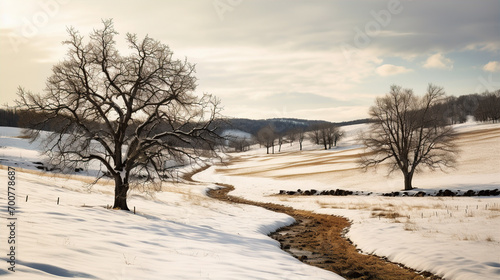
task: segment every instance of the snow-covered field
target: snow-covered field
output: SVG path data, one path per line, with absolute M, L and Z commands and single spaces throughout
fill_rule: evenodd
M 19 129 L 0 127 L 0 187 L 1 230 L 0 235 L 0 278 L 13 279 L 60 279 L 64 278 L 87 279 L 343 279 L 335 274 L 303 264 L 280 249 L 278 243 L 266 235 L 282 226 L 292 223 L 294 218 L 251 206 L 230 205 L 208 198 L 204 193 L 213 184 L 166 184 L 161 192 L 132 192 L 128 207 L 136 208 L 137 214 L 107 209 L 107 205 L 113 202 L 112 194 L 113 186 L 105 182 L 89 188 L 90 177 L 78 175 L 70 177 L 38 173 L 33 162 L 41 161 L 37 143 L 30 145 L 26 139 L 19 138 Z M 7 165 L 16 168 L 16 205 L 14 216 L 9 216 L 7 210 Z M 6 228 L 15 216 L 15 272 L 9 271 L 10 245 L 7 240 L 11 235 Z
M 279 244 L 266 234 L 294 221 L 291 217 L 250 206 L 226 204 L 206 197 L 205 190 L 214 186 L 214 182 L 232 184 L 237 188 L 232 194 L 256 201 L 274 202 L 320 213 L 342 215 L 353 221 L 347 236 L 364 252 L 377 254 L 419 270 L 426 270 L 450 279 L 500 279 L 500 197 L 382 197 L 377 195 L 340 197 L 326 196 L 276 196 L 280 190 L 315 189 L 343 189 L 377 193 L 399 191 L 403 182 L 399 173 L 387 177 L 384 167 L 363 173 L 354 162 L 362 149 L 354 140 L 356 133 L 366 127 L 358 125 L 345 128 L 348 135 L 337 148 L 327 151 L 309 144 L 303 152 L 297 152 L 298 144 L 283 146 L 281 154 L 265 155 L 265 150 L 259 149 L 237 155 L 230 165 L 213 167 L 196 175 L 195 179 L 209 183 L 168 183 L 163 186 L 162 191 L 132 192 L 129 201 L 129 208 L 136 208 L 137 214 L 105 209 L 112 201 L 113 184 L 104 182 L 89 188 L 90 176 L 47 174 L 37 171 L 35 162 L 41 161 L 37 143 L 29 144 L 27 140 L 19 137 L 20 130 L 0 127 L 0 181 L 2 186 L 0 201 L 2 229 L 0 233 L 0 279 L 52 279 L 57 278 L 102 279 L 343 279 L 335 274 L 303 264 L 279 249 Z M 500 189 L 500 124 L 468 124 L 456 126 L 461 135 L 458 142 L 462 151 L 458 167 L 447 172 L 426 172 L 415 175 L 414 186 L 431 193 L 442 189 L 465 190 Z M 8 271 L 8 245 L 7 180 L 7 166 L 16 167 L 16 272 Z
M 500 279 L 500 197 L 383 197 L 373 194 L 369 196 L 277 196 L 280 190 L 314 189 L 319 190 L 343 189 L 371 193 L 382 193 L 402 190 L 402 176 L 397 171 L 388 177 L 384 166 L 363 172 L 355 163 L 362 148 L 355 141 L 356 134 L 367 126 L 358 125 L 345 128 L 348 136 L 337 148 L 327 151 L 311 145 L 299 153 L 297 144 L 283 146 L 283 153 L 266 156 L 264 148 L 237 155 L 230 165 L 213 167 L 196 176 L 196 180 L 226 183 L 237 187 L 232 194 L 255 201 L 272 202 L 325 214 L 341 215 L 351 220 L 352 225 L 347 235 L 363 252 L 376 254 L 415 269 L 429 271 L 448 279 Z M 425 171 L 414 176 L 414 186 L 430 194 L 445 189 L 465 191 L 469 190 L 500 189 L 500 124 L 484 124 L 466 123 L 455 127 L 460 136 L 457 142 L 461 152 L 457 167 L 444 173 Z

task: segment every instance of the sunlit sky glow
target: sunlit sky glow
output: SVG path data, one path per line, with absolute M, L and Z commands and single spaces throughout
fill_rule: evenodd
M 230 117 L 263 118 L 288 117 L 342 121 L 364 118 L 375 97 L 385 94 L 393 83 L 413 90 L 418 94 L 423 94 L 429 82 L 442 86 L 450 96 L 500 89 L 500 0 L 471 1 L 453 0 L 436 1 L 430 0 L 406 1 L 400 0 L 333 1 L 257 0 L 142 1 L 46 0 L 30 1 L 0 0 L 0 104 L 13 106 L 18 85 L 35 92 L 42 92 L 53 65 L 64 58 L 67 49 L 60 43 L 67 38 L 66 27 L 73 26 L 85 36 L 94 28 L 102 28 L 101 19 L 113 18 L 116 30 L 120 33 L 118 41 L 122 46 L 126 32 L 135 33 L 141 37 L 148 35 L 169 45 L 175 56 L 196 64 L 199 93 L 207 92 L 219 96 L 224 107 L 223 114 Z

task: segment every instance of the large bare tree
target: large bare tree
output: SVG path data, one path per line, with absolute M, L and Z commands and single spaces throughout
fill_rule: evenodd
M 360 163 L 365 167 L 374 166 L 386 161 L 390 161 L 390 172 L 400 169 L 404 176 L 404 190 L 412 189 L 412 180 L 415 172 L 424 166 L 433 170 L 453 166 L 457 151 L 456 146 L 453 142 L 455 135 L 451 126 L 447 125 L 446 117 L 442 112 L 438 111 L 436 105 L 443 101 L 444 93 L 442 88 L 430 84 L 425 95 L 421 97 L 415 95 L 411 89 L 404 89 L 399 86 L 391 86 L 390 91 L 386 96 L 376 99 L 375 105 L 371 107 L 369 112 L 372 120 L 371 129 L 361 136 L 361 140 L 370 150 L 369 155 L 362 158 Z
M 114 178 L 115 185 L 114 208 L 128 210 L 127 195 L 132 179 L 158 180 L 167 177 L 167 163 L 180 162 L 184 159 L 197 161 L 202 153 L 210 152 L 215 155 L 218 136 L 215 132 L 214 124 L 219 114 L 218 101 L 210 95 L 197 96 L 195 92 L 196 84 L 195 67 L 186 61 L 174 59 L 168 46 L 147 36 L 141 40 L 135 34 L 126 34 L 126 41 L 130 49 L 125 56 L 119 53 L 115 40 L 116 33 L 111 20 L 104 20 L 102 29 L 91 31 L 88 42 L 73 28 L 68 28 L 69 40 L 64 42 L 69 48 L 66 58 L 54 66 L 43 94 L 35 94 L 20 87 L 18 104 L 25 109 L 43 113 L 44 118 L 33 120 L 32 138 L 36 138 L 47 123 L 57 121 L 57 130 L 53 131 L 47 142 L 46 151 L 52 164 L 69 167 L 97 161 L 105 167 L 106 173 Z

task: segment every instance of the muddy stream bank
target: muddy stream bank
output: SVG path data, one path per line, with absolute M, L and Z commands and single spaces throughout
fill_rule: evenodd
M 338 216 L 319 214 L 271 203 L 263 203 L 251 201 L 229 195 L 235 187 L 229 185 L 217 184 L 223 188 L 208 191 L 209 196 L 226 202 L 252 205 L 262 207 L 268 210 L 284 213 L 291 216 L 296 220 L 295 224 L 281 228 L 269 236 L 279 241 L 283 250 L 305 263 L 331 271 L 347 279 L 379 279 L 384 280 L 417 279 L 443 279 L 427 272 L 419 272 L 391 262 L 377 256 L 360 253 L 357 249 L 344 235 L 351 225 L 347 219 Z
M 207 192 L 209 197 L 230 203 L 244 204 L 262 207 L 268 210 L 282 213 L 292 216 L 296 222 L 291 225 L 281 228 L 268 236 L 280 242 L 281 249 L 287 252 L 304 263 L 331 271 L 347 279 L 369 280 L 373 279 L 386 280 L 413 280 L 420 279 L 441 280 L 443 279 L 428 272 L 418 272 L 402 265 L 390 262 L 384 258 L 360 252 L 345 235 L 350 226 L 350 222 L 345 218 L 339 216 L 320 214 L 272 203 L 265 203 L 252 201 L 229 195 L 234 189 L 233 185 L 219 184 L 220 188 L 212 189 Z M 209 166 L 184 175 L 183 179 L 193 182 L 192 176 L 196 173 L 205 170 Z

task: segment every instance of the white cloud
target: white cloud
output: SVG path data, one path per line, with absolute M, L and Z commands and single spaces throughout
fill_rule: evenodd
M 489 72 L 500 72 L 500 62 L 498 61 L 490 61 L 490 62 L 483 66 L 483 70 Z
M 450 59 L 445 57 L 440 53 L 436 53 L 428 58 L 423 66 L 425 68 L 429 68 L 448 69 L 452 69 L 453 67 L 453 61 Z
M 282 103 L 287 104 L 288 112 L 297 112 L 298 108 L 290 105 L 294 101 L 303 106 L 303 99 L 298 100 L 283 93 L 299 93 L 330 98 L 340 103 L 336 104 L 309 101 L 302 110 L 355 105 L 372 105 L 374 96 L 385 93 L 389 85 L 386 79 L 373 79 L 373 77 L 397 77 L 403 73 L 417 73 L 422 66 L 452 69 L 454 62 L 445 57 L 470 46 L 468 53 L 486 58 L 485 62 L 499 60 L 494 55 L 500 44 L 497 34 L 498 2 L 481 5 L 460 1 L 451 6 L 447 3 L 432 3 L 432 10 L 426 0 L 403 4 L 405 17 L 398 17 L 398 24 L 383 25 L 368 11 L 380 11 L 388 6 L 380 1 L 360 0 L 362 4 L 345 1 L 319 1 L 317 6 L 304 1 L 279 0 L 275 1 L 255 0 L 232 6 L 221 18 L 210 1 L 159 1 L 147 0 L 122 4 L 119 0 L 95 1 L 90 5 L 84 1 L 68 1 L 42 25 L 37 26 L 37 35 L 27 39 L 15 54 L 9 38 L 10 28 L 21 35 L 24 27 L 22 19 L 33 20 L 33 16 L 48 13 L 35 0 L 33 5 L 17 4 L 18 1 L 0 1 L 0 16 L 5 8 L 6 17 L 0 17 L 0 65 L 10 65 L 0 69 L 0 104 L 13 102 L 18 85 L 36 91 L 44 88 L 46 78 L 51 74 L 50 65 L 63 59 L 67 46 L 61 46 L 60 42 L 68 38 L 65 26 L 74 26 L 88 41 L 88 33 L 102 26 L 100 19 L 114 18 L 116 30 L 121 33 L 116 38 L 120 53 L 130 53 L 128 48 L 123 49 L 125 32 L 137 33 L 139 39 L 147 34 L 169 45 L 174 52 L 174 57 L 187 60 L 197 66 L 198 91 L 216 94 L 226 106 L 224 114 L 231 116 L 261 117 L 282 110 Z M 157 28 L 165 10 L 169 10 L 170 22 L 177 22 L 177 28 Z M 355 46 L 359 35 L 356 28 L 368 36 L 366 46 Z M 472 92 L 478 81 L 472 72 L 469 76 L 469 89 L 464 92 Z M 416 75 L 410 80 L 416 84 L 425 84 L 429 81 L 422 75 Z M 442 85 L 447 89 L 457 81 L 443 76 Z M 404 59 L 399 65 L 383 64 L 390 58 Z M 335 120 L 339 114 L 324 110 L 325 118 Z M 286 97 L 286 102 L 276 101 L 269 105 L 269 99 L 277 96 Z M 379 23 L 379 32 L 367 32 L 365 28 Z M 130 14 L 137 10 L 146 11 L 131 21 Z M 449 32 L 451 26 L 460 32 Z M 384 14 L 377 12 L 379 18 Z
M 376 72 L 381 76 L 388 76 L 395 75 L 403 73 L 411 72 L 412 70 L 413 69 L 409 69 L 402 66 L 398 66 L 389 64 L 385 64 L 376 68 Z
M 199 80 L 198 91 L 214 93 L 222 99 L 233 99 L 236 95 L 240 99 L 246 97 L 256 100 L 261 100 L 262 104 L 266 104 L 265 98 L 280 93 L 297 92 L 340 99 L 351 99 L 350 90 L 364 82 L 367 77 L 373 76 L 376 65 L 382 63 L 376 53 L 369 50 L 363 50 L 356 53 L 348 63 L 340 50 L 334 51 L 300 51 L 286 52 L 281 49 L 269 47 L 234 47 L 227 49 L 207 48 L 189 49 L 177 52 L 187 56 L 197 67 L 197 76 Z

